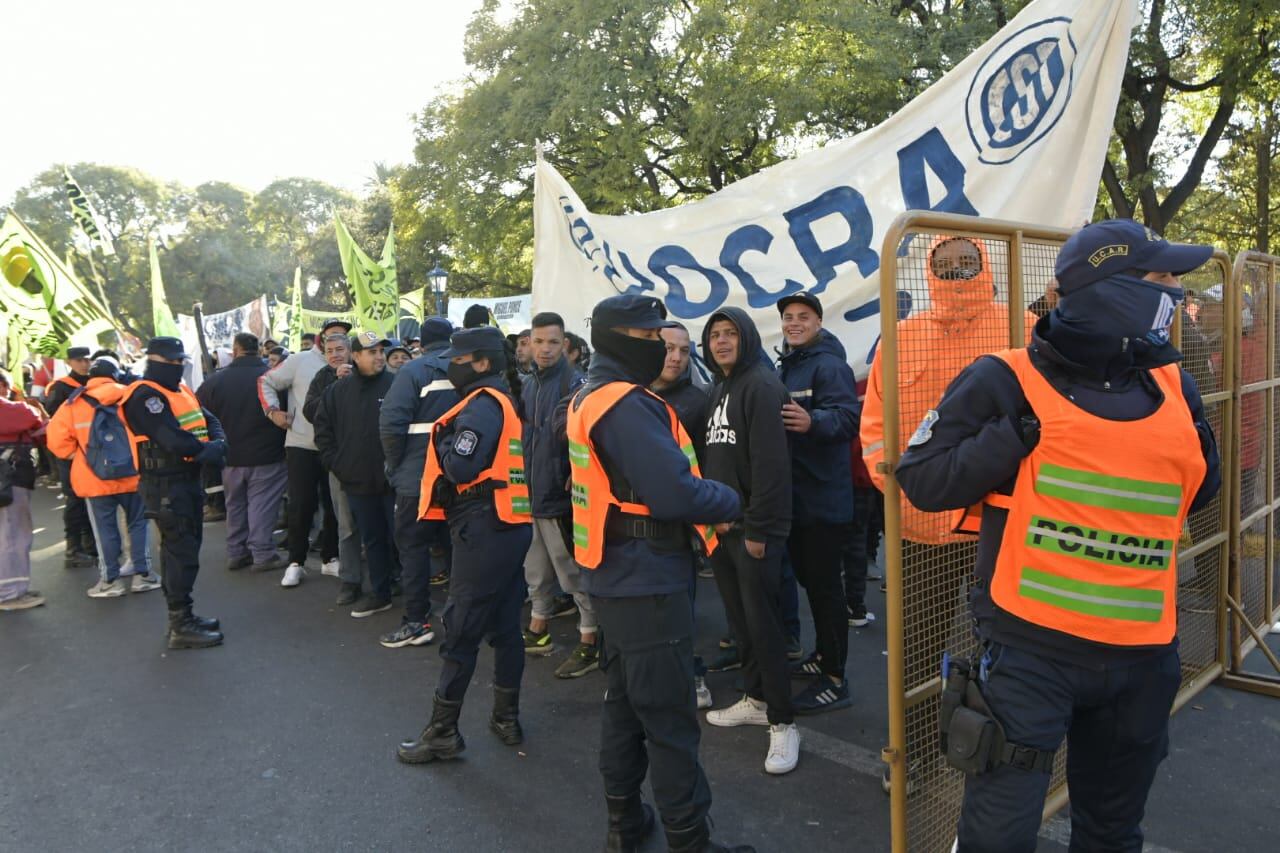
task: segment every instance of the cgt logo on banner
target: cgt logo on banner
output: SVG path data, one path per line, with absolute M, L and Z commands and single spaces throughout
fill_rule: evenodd
M 536 166 L 533 311 L 556 310 L 581 331 L 596 301 L 615 293 L 650 292 L 663 298 L 671 314 L 686 323 L 697 341 L 706 318 L 720 307 L 735 305 L 752 313 L 767 347 L 781 347 L 776 302 L 781 297 L 804 290 L 823 299 L 825 325 L 841 339 L 859 376 L 865 374 L 879 329 L 879 247 L 892 220 L 907 209 L 942 211 L 1070 227 L 1090 218 L 1110 136 L 1137 0 L 1034 0 L 1013 21 L 897 114 L 875 128 L 759 172 L 701 200 L 646 214 L 617 216 L 591 213 L 561 174 L 541 157 Z M 899 298 L 899 317 L 926 306 Z M 921 248 L 911 248 L 906 264 L 922 267 Z M 1049 282 L 1027 282 L 1033 299 Z

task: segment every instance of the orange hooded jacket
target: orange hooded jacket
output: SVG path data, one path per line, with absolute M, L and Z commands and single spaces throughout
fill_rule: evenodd
M 942 280 L 933 274 L 931 263 L 924 264 L 930 295 L 929 308 L 898 323 L 899 423 L 899 453 L 904 451 L 909 439 L 957 375 L 977 357 L 1009 348 L 1009 306 L 995 298 L 994 281 L 986 249 L 980 240 L 973 240 L 981 258 L 981 272 L 969 280 Z M 875 485 L 883 491 L 885 476 L 877 467 L 883 460 L 884 421 L 881 352 L 878 347 L 872 363 L 861 415 L 860 437 L 864 462 Z M 901 537 L 924 544 L 941 544 L 969 540 L 973 537 L 953 532 L 953 513 L 929 513 L 916 509 L 903 495 L 901 499 Z M 1025 311 L 1025 344 L 1029 342 L 1036 316 Z M 930 244 L 929 257 L 943 243 L 957 238 L 939 235 Z
M 139 480 L 137 476 L 111 480 L 102 480 L 95 476 L 86 461 L 84 453 L 89 441 L 89 432 L 95 409 L 82 395 L 74 400 L 59 407 L 48 426 L 47 445 L 50 452 L 62 459 L 72 459 L 71 486 L 77 496 L 84 498 L 136 492 Z M 102 405 L 114 405 L 119 403 L 128 387 L 106 377 L 92 377 L 86 384 L 84 394 L 89 394 Z

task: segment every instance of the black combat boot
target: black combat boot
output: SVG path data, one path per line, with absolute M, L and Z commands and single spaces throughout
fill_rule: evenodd
M 655 819 L 653 808 L 642 801 L 639 790 L 628 796 L 606 796 L 609 822 L 605 853 L 635 853 L 654 829 Z
M 220 631 L 220 620 L 215 617 L 202 617 L 193 613 L 192 608 L 188 607 L 186 611 L 189 618 L 194 624 L 207 631 Z
M 169 612 L 168 649 L 188 649 L 212 647 L 222 643 L 224 637 L 219 631 L 203 628 L 193 620 L 189 607 Z
M 64 556 L 64 567 L 68 569 L 83 568 L 87 568 L 97 564 L 97 559 L 80 550 L 79 546 L 68 541 Z
M 755 848 L 748 845 L 725 846 L 710 838 L 710 824 L 705 818 L 693 825 L 681 828 L 664 827 L 667 840 L 669 853 L 756 853 Z
M 402 742 L 397 749 L 397 758 L 402 762 L 412 764 L 428 763 L 435 760 L 456 758 L 465 748 L 465 742 L 457 727 L 457 723 L 462 705 L 461 701 L 454 702 L 443 699 L 437 694 L 433 694 L 433 713 L 430 722 L 417 739 Z
M 490 728 L 505 745 L 513 746 L 523 743 L 523 732 L 518 719 L 519 703 L 519 688 L 505 688 L 494 686 L 494 704 L 490 719 Z

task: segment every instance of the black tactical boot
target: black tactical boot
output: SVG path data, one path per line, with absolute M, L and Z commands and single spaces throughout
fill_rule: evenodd
M 224 637 L 220 632 L 203 628 L 193 620 L 189 608 L 169 611 L 168 649 L 188 649 L 212 647 L 222 643 Z
M 79 549 L 78 545 L 68 542 L 64 556 L 64 568 L 70 569 L 83 568 L 87 568 L 97 564 L 97 559 Z
M 435 760 L 456 758 L 465 748 L 465 741 L 456 727 L 462 705 L 462 701 L 450 702 L 433 693 L 433 715 L 428 725 L 417 739 L 402 742 L 397 749 L 397 758 L 402 762 L 412 764 L 428 763 Z
M 518 719 L 519 703 L 519 688 L 503 688 L 494 686 L 494 703 L 490 721 L 490 728 L 504 744 L 511 746 L 523 743 L 523 732 Z
M 606 795 L 609 822 L 605 853 L 635 853 L 654 829 L 655 820 L 653 808 L 642 801 L 639 790 L 630 795 L 618 797 Z
M 748 845 L 725 846 L 710 838 L 710 828 L 708 820 L 704 819 L 693 825 L 677 829 L 664 826 L 669 853 L 756 853 L 755 848 Z
M 186 611 L 190 620 L 196 625 L 205 630 L 210 631 L 220 631 L 220 620 L 215 617 L 204 617 L 194 614 L 191 608 L 187 608 Z

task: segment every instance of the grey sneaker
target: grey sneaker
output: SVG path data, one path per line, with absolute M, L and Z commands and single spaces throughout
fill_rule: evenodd
M 99 581 L 87 591 L 87 595 L 92 598 L 113 598 L 123 596 L 129 591 L 123 579 L 117 578 L 116 580 L 109 582 L 102 580 Z
M 134 575 L 131 584 L 130 593 L 139 593 L 154 590 L 162 587 L 162 580 L 155 572 L 151 572 L 144 575 Z
M 0 601 L 0 611 L 10 611 L 23 610 L 45 605 L 45 599 L 40 593 L 33 591 L 28 591 L 20 596 L 2 601 Z

